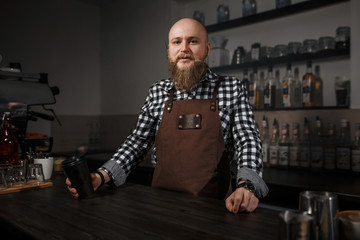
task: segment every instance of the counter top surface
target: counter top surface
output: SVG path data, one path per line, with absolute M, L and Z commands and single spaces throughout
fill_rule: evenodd
M 23 239 L 172 239 L 277 239 L 279 209 L 271 209 L 267 207 L 258 207 L 255 213 L 232 214 L 227 211 L 223 201 L 213 199 L 196 197 L 189 195 L 128 183 L 116 189 L 106 185 L 89 198 L 81 200 L 74 200 L 66 188 L 64 175 L 55 175 L 52 179 L 54 186 L 49 188 L 3 195 L 0 198 L 0 228 L 5 228 Z

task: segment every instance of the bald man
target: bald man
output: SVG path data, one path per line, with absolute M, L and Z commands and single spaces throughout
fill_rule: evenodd
M 168 58 L 170 78 L 158 81 L 151 86 L 144 105 L 139 116 L 137 126 L 109 161 L 99 168 L 97 172 L 90 174 L 95 191 L 105 183 L 112 182 L 117 186 L 122 185 L 133 168 L 140 162 L 155 142 L 156 156 L 156 163 L 152 183 L 153 187 L 186 193 L 198 196 L 209 197 L 225 200 L 225 205 L 228 211 L 235 213 L 242 212 L 252 212 L 257 208 L 259 200 L 267 194 L 268 189 L 262 178 L 262 149 L 259 134 L 246 94 L 244 83 L 234 77 L 226 77 L 217 75 L 206 65 L 206 59 L 210 52 L 210 46 L 206 30 L 202 24 L 193 19 L 187 18 L 178 21 L 172 26 L 169 32 Z M 237 162 L 238 168 L 236 179 L 237 184 L 236 189 L 232 189 L 229 164 L 233 158 Z M 79 196 L 76 189 L 71 187 L 71 182 L 66 179 L 69 190 L 76 200 Z

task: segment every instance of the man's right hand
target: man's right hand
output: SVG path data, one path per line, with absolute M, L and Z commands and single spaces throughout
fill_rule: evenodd
M 96 173 L 90 173 L 90 176 L 93 188 L 95 192 L 100 185 L 101 183 L 101 177 Z M 74 199 L 78 199 L 79 197 L 79 193 L 78 195 L 77 189 L 71 186 L 71 182 L 69 178 L 66 178 L 65 184 L 66 183 L 68 189 L 73 196 Z

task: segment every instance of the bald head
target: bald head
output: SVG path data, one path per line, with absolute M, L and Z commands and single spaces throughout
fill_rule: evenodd
M 186 31 L 190 33 L 190 32 L 194 34 L 199 37 L 200 37 L 206 41 L 208 41 L 207 32 L 205 28 L 201 23 L 194 19 L 190 18 L 184 18 L 174 23 L 169 32 L 169 42 L 170 42 L 172 37 L 176 36 L 179 32 L 183 32 Z

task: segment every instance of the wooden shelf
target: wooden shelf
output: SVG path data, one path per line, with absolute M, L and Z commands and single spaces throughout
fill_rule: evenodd
M 349 109 L 349 107 L 348 106 L 344 107 L 336 106 L 320 106 L 318 107 L 294 107 L 280 108 L 258 109 L 253 108 L 254 113 L 255 112 L 264 111 L 282 111 L 297 110 L 301 111 L 301 110 L 305 111 L 312 110 L 328 110 L 345 109 Z
M 206 26 L 208 33 L 211 33 L 230 29 L 243 26 L 265 21 L 273 19 L 279 18 L 298 13 L 304 12 L 315 9 L 339 3 L 347 2 L 350 0 L 312 0 L 310 1 L 306 1 L 295 4 L 285 7 L 271 10 L 259 13 L 254 15 L 238 18 L 224 22 Z
M 309 60 L 329 60 L 333 58 L 339 59 L 343 58 L 345 59 L 350 58 L 350 49 L 329 49 L 325 50 L 322 50 L 314 53 L 296 54 L 289 55 L 275 58 L 263 59 L 256 61 L 247 62 L 240 64 L 236 64 L 217 67 L 212 67 L 213 70 L 221 72 L 222 71 L 237 70 L 258 67 L 262 67 L 270 65 L 278 65 L 285 64 L 289 62 L 293 63 L 298 62 L 305 62 Z

